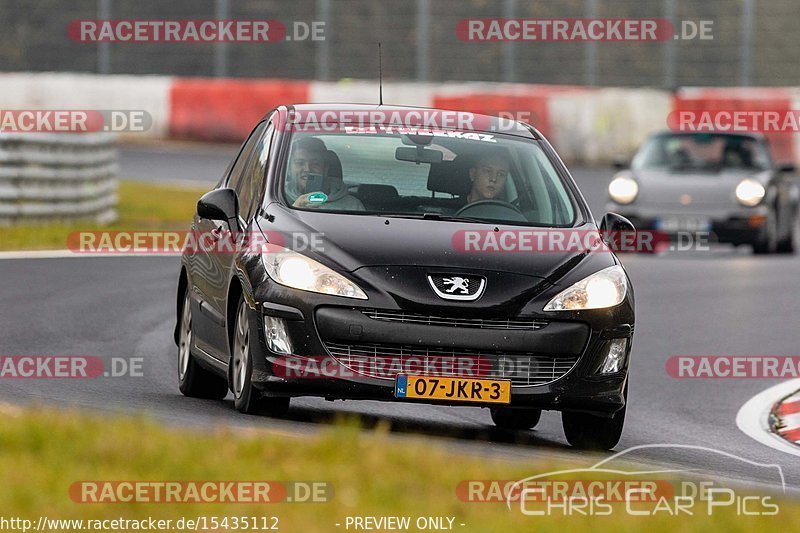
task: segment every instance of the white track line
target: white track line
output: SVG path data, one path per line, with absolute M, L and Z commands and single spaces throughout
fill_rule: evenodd
M 72 258 L 97 258 L 120 257 L 153 257 L 178 256 L 181 254 L 171 253 L 134 253 L 112 252 L 83 253 L 70 250 L 37 250 L 35 251 L 16 251 L 0 252 L 0 260 L 7 259 L 49 259 Z
M 777 450 L 794 455 L 800 456 L 800 448 L 791 444 L 779 436 L 771 432 L 768 423 L 768 419 L 772 406 L 777 402 L 800 388 L 800 379 L 794 379 L 769 388 L 754 396 L 743 405 L 737 413 L 736 424 L 741 431 L 758 442 Z

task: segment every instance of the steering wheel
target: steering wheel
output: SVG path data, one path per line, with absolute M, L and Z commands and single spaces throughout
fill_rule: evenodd
M 456 212 L 454 216 L 472 216 L 478 218 L 487 218 L 503 220 L 504 218 L 508 218 L 508 210 L 514 214 L 512 220 L 528 221 L 518 207 L 508 202 L 495 199 L 486 199 L 467 204 Z M 474 215 L 471 211 L 475 211 Z

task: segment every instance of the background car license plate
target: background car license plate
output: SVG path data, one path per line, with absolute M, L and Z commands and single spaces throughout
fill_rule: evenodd
M 396 379 L 395 397 L 400 398 L 411 398 L 488 403 L 510 403 L 511 380 L 502 380 L 463 378 L 439 376 L 414 376 L 399 374 Z
M 709 231 L 711 227 L 710 219 L 702 217 L 664 217 L 656 220 L 655 229 L 668 232 L 688 231 L 686 232 Z

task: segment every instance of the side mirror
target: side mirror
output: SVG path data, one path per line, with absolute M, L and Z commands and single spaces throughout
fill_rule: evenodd
M 796 171 L 796 166 L 794 163 L 790 162 L 784 162 L 786 163 L 781 163 L 778 167 L 778 171 L 785 173 L 795 173 Z
M 613 212 L 607 212 L 602 219 L 599 228 L 601 232 L 634 232 L 636 227 L 625 217 Z
M 612 212 L 605 214 L 601 221 L 599 228 L 602 240 L 605 244 L 615 251 L 623 250 L 628 245 L 632 239 L 635 240 L 635 227 L 627 218 Z
M 617 156 L 612 159 L 611 164 L 613 169 L 619 170 L 623 170 L 629 168 L 629 161 L 625 157 L 621 156 Z
M 201 197 L 197 204 L 197 213 L 201 218 L 213 220 L 224 220 L 229 221 L 238 219 L 239 211 L 238 200 L 235 190 L 228 188 L 216 189 L 205 194 Z

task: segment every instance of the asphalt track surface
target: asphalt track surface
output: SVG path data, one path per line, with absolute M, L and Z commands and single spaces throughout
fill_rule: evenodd
M 295 399 L 287 419 L 279 420 L 236 413 L 230 396 L 222 402 L 185 398 L 178 392 L 176 349 L 172 341 L 178 257 L 139 257 L 0 260 L 0 322 L 2 329 L 1 355 L 79 354 L 143 359 L 143 377 L 80 379 L 0 379 L 0 402 L 85 407 L 104 411 L 145 413 L 173 426 L 215 424 L 310 433 L 331 423 L 342 412 L 360 413 L 367 427 L 386 419 L 398 433 L 421 434 L 432 441 L 480 455 L 487 454 L 519 461 L 556 456 L 580 460 L 588 466 L 606 455 L 591 455 L 567 447 L 557 412 L 545 412 L 539 425 L 531 432 L 507 433 L 494 429 L 487 410 L 375 402 L 330 402 L 320 399 Z M 789 490 L 800 488 L 800 460 L 759 443 L 738 430 L 735 417 L 743 402 L 781 380 L 770 379 L 675 379 L 666 374 L 665 363 L 672 355 L 798 355 L 800 303 L 796 289 L 800 273 L 800 257 L 752 257 L 746 250 L 720 249 L 715 251 L 622 257 L 636 290 L 637 318 L 626 427 L 617 451 L 637 445 L 676 444 L 709 447 L 759 463 L 781 465 Z M 234 147 L 138 146 L 121 150 L 121 176 L 154 181 L 180 180 L 211 184 L 222 174 Z M 781 485 L 776 471 L 701 450 L 678 448 L 652 448 L 635 451 L 629 458 L 695 472 L 702 478 L 721 478 L 774 489 Z M 612 171 L 572 169 L 596 217 L 602 214 L 605 187 Z

